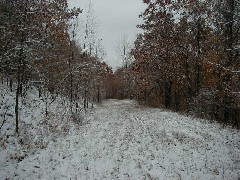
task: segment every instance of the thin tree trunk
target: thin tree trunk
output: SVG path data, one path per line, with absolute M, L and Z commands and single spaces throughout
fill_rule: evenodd
M 201 54 L 201 47 L 200 43 L 201 39 L 201 23 L 199 18 L 197 21 L 197 35 L 196 39 L 197 43 L 196 41 L 197 45 L 197 58 L 196 56 L 197 60 L 196 70 L 197 74 L 196 81 L 196 85 L 194 95 L 198 93 L 200 89 L 201 83 L 202 69 Z
M 16 93 L 15 111 L 16 119 L 16 125 L 15 130 L 17 134 L 19 131 L 19 98 L 20 90 L 18 85 Z
M 98 88 L 97 86 L 98 89 L 97 100 L 98 103 L 100 103 L 100 88 L 98 84 Z
M 234 20 L 235 0 L 227 0 L 226 3 L 228 10 L 228 11 L 225 15 L 226 24 L 225 37 L 225 46 L 227 53 L 227 57 L 226 65 L 228 68 L 232 66 L 233 64 L 233 57 L 234 33 L 233 35 Z M 231 97 L 229 97 L 229 93 L 225 90 L 230 88 L 230 83 L 232 78 L 232 74 L 228 73 L 224 75 L 223 82 L 222 81 L 223 86 L 224 96 L 223 95 L 224 101 L 223 99 L 224 115 L 223 114 L 225 123 L 229 123 L 231 115 L 232 116 L 234 116 L 230 111 L 231 106 L 232 106 L 230 102 Z
M 167 108 L 171 108 L 171 104 L 172 98 L 171 99 L 172 93 L 172 81 L 168 82 L 166 82 L 165 85 L 165 107 Z
M 21 78 L 21 65 L 22 59 L 21 61 L 22 52 L 22 48 L 20 51 L 20 55 L 18 68 L 17 79 L 17 88 L 16 93 L 15 108 L 16 123 L 16 127 L 15 130 L 17 134 L 19 131 L 19 98 L 20 94 Z

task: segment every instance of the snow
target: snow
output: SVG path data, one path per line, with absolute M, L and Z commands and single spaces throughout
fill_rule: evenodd
M 14 132 L 14 117 L 5 115 L 6 121 L 0 131 L 0 179 L 122 179 L 184 179 L 188 180 L 197 179 L 240 179 L 240 132 L 229 127 L 223 127 L 216 123 L 211 123 L 205 120 L 188 117 L 156 108 L 147 108 L 140 106 L 135 102 L 130 100 L 108 100 L 86 114 L 79 114 L 83 121 L 81 125 L 69 119 L 69 114 L 66 110 L 67 105 L 65 105 L 60 97 L 51 105 L 50 112 L 48 118 L 44 114 L 44 103 L 36 96 L 37 92 L 33 89 L 28 97 L 23 98 L 21 106 L 21 131 L 19 137 Z M 12 104 L 14 101 L 14 94 L 3 88 L 3 94 L 0 114 L 4 114 L 5 111 L 11 115 L 14 111 Z M 7 105 L 12 107 L 6 110 Z

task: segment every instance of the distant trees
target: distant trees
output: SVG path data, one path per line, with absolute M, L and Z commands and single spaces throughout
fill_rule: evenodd
M 117 43 L 115 49 L 118 56 L 117 58 L 122 62 L 122 66 L 126 68 L 130 66 L 130 65 L 133 61 L 133 55 L 131 53 L 132 46 L 127 37 L 128 36 L 123 36 Z
M 239 117 L 240 107 L 239 108 L 240 88 L 239 70 L 240 68 L 239 45 L 240 40 L 239 33 L 239 2 L 235 0 L 217 1 L 169 1 L 150 0 L 152 1 L 143 1 L 149 5 L 144 13 L 140 14 L 145 23 L 137 27 L 143 29 L 144 33 L 138 35 L 132 53 L 135 59 L 128 69 L 116 71 L 116 76 L 122 89 L 127 90 L 130 86 L 133 96 L 140 102 L 152 106 L 169 108 L 178 111 L 187 111 L 199 116 L 207 118 L 215 119 L 224 123 L 231 124 L 239 127 L 240 123 Z M 133 80 L 131 86 L 122 78 L 129 73 Z

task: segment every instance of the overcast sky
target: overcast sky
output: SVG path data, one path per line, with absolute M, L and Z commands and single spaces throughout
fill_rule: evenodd
M 141 0 L 92 0 L 94 13 L 99 23 L 98 32 L 99 36 L 98 39 L 102 39 L 102 43 L 107 53 L 107 55 L 104 60 L 111 66 L 113 67 L 113 70 L 122 65 L 122 61 L 117 58 L 116 47 L 118 41 L 120 41 L 123 36 L 127 36 L 130 41 L 134 41 L 137 33 L 141 32 L 140 29 L 136 28 L 136 25 L 142 23 L 142 20 L 138 17 L 141 12 L 143 12 L 146 6 Z M 69 0 L 70 7 L 79 7 L 86 10 L 91 0 Z

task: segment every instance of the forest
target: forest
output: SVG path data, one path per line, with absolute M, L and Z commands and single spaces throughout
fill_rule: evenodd
M 134 48 L 127 52 L 136 60 L 129 65 L 127 57 L 123 67 L 114 73 L 115 77 L 113 82 L 115 89 L 113 97 L 122 99 L 127 98 L 136 99 L 140 103 L 148 106 L 165 108 L 186 113 L 199 117 L 217 121 L 224 124 L 230 124 L 239 128 L 240 124 L 240 51 L 240 35 L 239 31 L 240 27 L 240 2 L 235 0 L 213 1 L 212 0 L 200 1 L 187 0 L 183 1 L 155 0 L 143 1 L 148 4 L 147 9 L 139 16 L 144 20 L 143 24 L 137 26 L 145 32 L 138 35 L 134 43 Z
M 240 36 L 239 12 L 240 4 L 237 0 L 215 1 L 210 0 L 204 1 L 194 1 L 190 0 L 182 1 L 143 1 L 149 5 L 146 10 L 138 17 L 143 19 L 144 23 L 137 26 L 144 31 L 137 36 L 132 49 L 122 51 L 125 59 L 122 67 L 113 72 L 109 66 L 98 56 L 97 45 L 89 41 L 91 50 L 86 50 L 87 42 L 81 48 L 76 41 L 76 18 L 81 15 L 81 8 L 69 9 L 67 0 L 55 1 L 42 0 L 38 1 L 17 1 L 13 0 L 7 1 L 1 0 L 1 23 L 0 27 L 1 33 L 1 82 L 6 81 L 11 91 L 15 92 L 15 101 L 16 132 L 18 129 L 19 99 L 28 92 L 29 86 L 35 86 L 39 91 L 39 97 L 45 97 L 47 114 L 47 108 L 58 94 L 69 98 L 70 102 L 69 107 L 72 113 L 77 107 L 80 98 L 85 109 L 92 102 L 99 102 L 105 98 L 134 99 L 146 106 L 165 108 L 175 111 L 186 112 L 191 115 L 221 122 L 225 124 L 229 124 L 239 128 L 240 124 L 240 63 L 239 50 Z M 89 35 L 91 30 L 86 23 L 85 40 Z M 128 59 L 134 59 L 130 64 Z
M 100 103 L 101 99 L 107 96 L 107 91 L 104 84 L 112 74 L 112 70 L 104 61 L 100 61 L 97 52 L 93 55 L 92 51 L 86 51 L 83 46 L 81 49 L 76 42 L 76 24 L 74 20 L 81 14 L 81 9 L 77 8 L 71 9 L 68 8 L 68 1 L 62 0 L 47 1 L 49 0 L 33 1 L 26 0 L 22 1 L 13 0 L 9 1 L 1 1 L 1 23 L 0 27 L 1 33 L 1 79 L 2 83 L 6 81 L 11 91 L 15 91 L 15 106 L 16 132 L 18 132 L 19 120 L 19 100 L 28 93 L 28 89 L 33 86 L 37 88 L 39 92 L 39 98 L 42 98 L 46 105 L 44 114 L 48 115 L 48 108 L 55 99 L 60 95 L 68 98 L 70 102 L 68 107 L 73 116 L 76 109 L 80 107 L 80 100 L 85 110 L 90 106 L 89 102 L 96 102 Z M 87 30 L 91 28 L 86 28 L 86 36 L 89 36 Z

